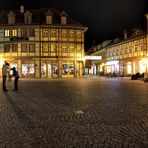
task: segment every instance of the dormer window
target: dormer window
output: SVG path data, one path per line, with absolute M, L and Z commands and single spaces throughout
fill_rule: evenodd
M 61 17 L 61 24 L 63 25 L 67 24 L 67 16 L 68 16 L 64 10 L 60 15 Z
M 8 24 L 10 25 L 14 25 L 15 23 L 15 14 L 11 11 L 8 15 Z
M 24 18 L 25 24 L 31 24 L 32 22 L 32 13 L 30 11 L 26 11 L 24 15 Z
M 52 24 L 53 14 L 49 9 L 45 14 L 46 18 L 46 24 Z
M 116 43 L 120 41 L 119 37 L 118 39 L 117 37 L 115 40 L 114 38 L 114 43 Z

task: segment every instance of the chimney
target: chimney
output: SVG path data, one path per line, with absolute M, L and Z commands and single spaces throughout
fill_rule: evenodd
M 24 6 L 22 4 L 20 7 L 20 13 L 24 13 Z
M 124 39 L 127 39 L 127 31 L 125 29 L 123 33 L 124 35 Z

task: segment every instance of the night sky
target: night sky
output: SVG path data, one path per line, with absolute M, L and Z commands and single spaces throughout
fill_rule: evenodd
M 88 30 L 85 35 L 85 50 L 86 50 L 94 44 L 97 44 L 108 39 L 111 39 L 115 37 L 119 34 L 123 32 L 123 30 L 127 29 L 140 24 L 146 21 L 144 15 L 148 10 L 148 0 L 39 0 L 41 1 L 33 0 L 23 0 L 25 1 L 17 0 L 1 0 L 0 9 L 18 8 L 19 10 L 19 6 L 23 4 L 26 8 L 55 8 L 59 10 L 64 10 L 66 11 L 68 15 L 77 20 L 82 24 L 87 27 L 88 27 Z

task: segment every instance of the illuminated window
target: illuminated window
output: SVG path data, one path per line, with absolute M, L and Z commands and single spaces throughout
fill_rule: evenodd
M 43 37 L 48 37 L 49 36 L 49 32 L 48 29 L 43 29 Z
M 75 33 L 74 30 L 70 30 L 69 32 L 69 36 L 70 38 L 74 38 L 75 37 Z
M 29 44 L 29 52 L 35 52 L 35 44 Z
M 35 70 L 34 66 L 35 68 L 34 64 L 22 64 L 22 75 L 24 76 L 29 75 L 33 75 L 35 71 Z
M 12 35 L 13 37 L 17 36 L 17 29 L 12 29 Z
M 67 43 L 63 43 L 62 46 L 62 52 L 69 52 L 67 51 L 68 49 L 68 44 Z
M 51 37 L 55 37 L 59 35 L 58 34 L 57 29 L 51 29 Z
M 74 54 L 74 51 L 75 47 L 73 43 L 68 44 L 70 45 L 69 48 L 69 52 L 73 52 Z
M 21 51 L 23 52 L 27 52 L 27 44 L 22 44 L 21 47 Z
M 48 44 L 42 44 L 42 52 L 44 53 L 48 53 Z
M 12 44 L 12 52 L 18 52 L 18 44 Z
M 67 31 L 68 30 L 64 29 L 62 31 L 62 37 L 67 37 L 68 33 L 67 35 Z
M 5 37 L 9 37 L 10 35 L 10 30 L 6 29 L 4 33 L 5 35 Z
M 81 44 L 77 44 L 77 52 L 81 52 Z
M 82 36 L 82 35 L 81 31 L 77 31 L 77 38 L 81 38 Z
M 56 52 L 56 43 L 51 43 L 51 52 Z
M 127 66 L 127 74 L 131 74 L 132 72 L 132 66 L 133 65 L 129 64 Z
M 10 52 L 10 44 L 5 44 L 4 47 L 4 52 L 6 53 Z

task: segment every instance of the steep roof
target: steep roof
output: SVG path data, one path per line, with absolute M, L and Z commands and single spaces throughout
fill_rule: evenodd
M 22 12 L 21 14 L 20 10 L 1 10 L 0 15 L 0 25 L 8 25 L 8 15 L 11 11 L 12 12 L 14 13 L 16 18 L 15 25 L 19 25 L 24 24 L 24 13 L 28 11 L 32 14 L 32 25 L 39 24 L 46 24 L 46 14 L 50 12 L 51 15 L 52 13 L 53 19 L 53 23 L 51 24 L 56 25 L 61 25 L 61 18 L 60 14 L 62 14 L 64 12 L 66 14 L 66 12 L 62 11 L 62 12 L 53 8 L 42 8 L 38 9 L 25 9 L 23 14 Z M 78 26 L 85 27 L 81 24 L 76 20 L 75 20 L 67 15 L 66 16 L 67 18 L 67 23 L 66 25 L 70 26 L 74 25 L 72 26 Z

